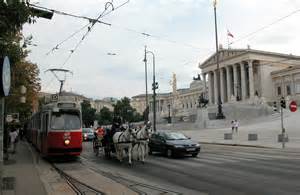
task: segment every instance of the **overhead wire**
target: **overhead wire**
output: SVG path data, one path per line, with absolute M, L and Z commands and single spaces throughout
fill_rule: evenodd
M 252 32 L 247 34 L 236 40 L 231 42 L 230 45 L 236 43 L 249 37 L 253 36 L 258 33 L 270 27 L 271 26 L 275 25 L 276 23 L 280 22 L 285 19 L 299 12 L 300 12 L 300 9 L 296 9 L 298 10 L 295 10 L 287 15 L 284 16 L 279 18 L 272 22 Z
M 72 56 L 72 55 L 78 48 L 83 41 L 91 31 L 95 24 L 100 21 L 99 19 L 109 14 L 117 9 L 121 8 L 123 6 L 129 2 L 129 0 L 127 0 L 127 1 L 123 3 L 116 7 L 111 3 L 113 2 L 106 2 L 105 4 L 105 8 L 99 16 L 95 19 L 90 20 L 89 18 L 89 23 L 87 26 L 88 26 L 88 29 L 86 33 L 85 33 L 81 39 L 76 45 L 70 52 L 68 56 L 61 66 L 59 67 L 62 68 L 67 63 Z M 48 84 L 47 83 L 46 87 L 51 83 L 53 82 L 54 78 L 52 78 Z M 105 13 L 110 6 L 112 7 L 112 10 Z M 79 16 L 82 18 L 86 19 L 86 17 Z M 70 14 L 69 15 L 74 17 L 74 15 Z M 63 14 L 68 14 L 66 13 L 65 13 Z M 39 5 L 38 7 L 40 7 Z M 102 21 L 101 23 L 103 23 Z M 106 24 L 108 24 L 107 22 Z M 82 29 L 84 29 L 83 27 Z
M 50 50 L 45 54 L 48 55 L 56 50 L 58 50 L 60 46 L 61 45 L 73 37 L 80 32 L 90 24 L 91 23 L 87 23 L 87 24 L 83 26 L 79 29 L 63 40 L 57 44 Z
M 105 24 L 112 27 L 116 27 L 127 31 L 142 35 L 146 37 L 151 37 L 160 40 L 170 42 L 170 43 L 183 45 L 187 47 L 193 48 L 199 50 L 203 50 L 203 48 L 200 48 L 187 43 L 180 43 L 180 42 L 168 39 L 164 39 L 163 37 L 145 32 L 143 32 L 130 28 L 105 22 L 98 20 L 102 17 L 98 17 L 97 19 L 90 18 L 85 16 L 81 16 L 60 11 L 39 6 L 33 5 L 33 6 L 49 10 L 54 12 L 55 13 L 68 16 L 89 20 L 89 23 L 78 30 L 61 42 L 60 43 L 59 45 L 65 42 L 80 32 L 86 27 L 90 24 L 91 24 L 91 22 L 93 27 L 96 22 L 100 23 Z M 246 35 L 237 40 L 231 42 L 230 44 L 232 44 L 236 43 L 253 35 L 268 28 L 273 25 L 295 14 L 300 11 L 300 9 L 298 9 L 285 16 L 280 18 L 273 22 L 262 27 L 257 30 Z M 63 66 L 66 64 L 71 57 L 74 52 L 79 46 L 81 44 L 82 40 L 80 40 L 80 41 L 71 52 L 66 59 L 62 65 Z M 107 15 L 113 11 L 121 7 L 130 1 L 128 0 L 111 11 L 101 15 L 103 17 Z M 82 37 L 85 39 L 86 35 Z M 88 30 L 86 34 L 88 34 Z

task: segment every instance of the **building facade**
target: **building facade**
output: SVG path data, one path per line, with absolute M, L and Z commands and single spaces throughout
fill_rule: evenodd
M 96 111 L 96 112 L 100 112 L 101 109 L 105 107 L 109 109 L 111 111 L 113 111 L 114 107 L 113 109 L 113 103 L 109 101 L 101 100 L 92 100 L 94 101 L 90 101 L 91 107 L 97 110 Z
M 202 71 L 202 75 L 207 81 L 208 91 L 207 96 L 211 105 L 217 104 L 219 95 L 221 96 L 222 103 L 240 101 L 246 103 L 252 103 L 257 98 L 261 99 L 265 102 L 270 102 L 274 100 L 275 89 L 273 81 L 274 82 L 279 74 L 276 72 L 287 68 L 300 65 L 300 58 L 299 56 L 255 50 L 249 48 L 247 49 L 220 49 L 219 52 L 220 88 L 220 93 L 218 95 L 217 74 L 216 54 L 214 54 L 198 66 Z M 272 71 L 275 74 L 271 75 Z
M 78 103 L 82 103 L 83 101 L 87 101 L 91 104 L 91 108 L 97 109 L 96 110 L 96 112 L 100 112 L 100 111 L 103 107 L 107 107 L 110 111 L 113 111 L 113 104 L 117 101 L 113 98 L 106 98 L 102 100 L 93 100 L 92 98 L 88 98 L 82 95 L 72 92 L 62 91 L 61 96 L 68 97 L 69 99 L 77 101 Z M 47 99 L 51 100 L 50 99 L 52 95 L 53 94 L 42 92 L 39 93 L 39 98 L 43 98 Z
M 277 71 L 272 72 L 271 74 L 273 82 L 273 86 L 274 90 L 273 89 L 275 100 L 273 101 L 278 101 L 281 97 L 285 97 L 286 100 L 296 100 L 299 105 L 300 101 L 300 66 L 292 66 L 288 68 L 287 68 Z
M 205 92 L 205 83 L 200 80 L 195 80 L 191 83 L 189 88 L 181 89 L 176 90 L 176 95 L 172 92 L 166 93 L 161 93 L 157 94 L 156 101 L 156 105 L 157 117 L 158 121 L 165 121 L 168 117 L 175 118 L 188 118 L 195 114 L 198 106 L 198 102 L 200 94 Z M 146 94 L 143 94 L 132 97 L 131 102 L 131 106 L 137 110 L 141 115 L 145 111 L 146 107 Z M 151 118 L 153 114 L 153 103 L 152 94 L 148 94 L 150 117 Z

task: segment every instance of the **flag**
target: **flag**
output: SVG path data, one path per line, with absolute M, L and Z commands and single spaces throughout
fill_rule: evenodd
M 227 36 L 229 36 L 233 38 L 234 38 L 233 34 L 229 32 L 231 31 L 227 30 Z
M 217 4 L 217 0 L 213 0 L 213 5 L 215 8 Z

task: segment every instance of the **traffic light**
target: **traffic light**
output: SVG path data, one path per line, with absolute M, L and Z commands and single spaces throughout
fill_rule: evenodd
M 284 98 L 285 97 L 282 97 L 280 102 L 281 106 L 281 107 L 285 109 L 286 107 L 286 102 Z
M 158 82 L 156 82 L 154 83 L 156 84 L 152 83 L 152 90 L 157 89 L 158 89 Z
M 275 100 L 273 103 L 273 111 L 276 112 L 278 111 L 277 106 L 277 102 Z

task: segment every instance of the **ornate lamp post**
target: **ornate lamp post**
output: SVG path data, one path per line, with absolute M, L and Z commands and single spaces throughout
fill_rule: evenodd
M 217 24 L 216 8 L 217 0 L 213 0 L 214 12 L 215 30 L 216 49 L 216 53 L 217 69 L 217 81 L 218 99 L 218 112 L 216 116 L 217 119 L 224 119 L 225 117 L 222 111 L 222 106 L 221 97 L 220 80 L 220 76 L 219 59 L 218 41 Z

